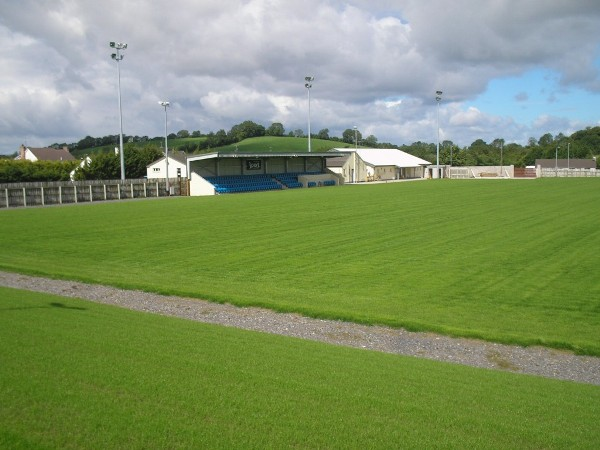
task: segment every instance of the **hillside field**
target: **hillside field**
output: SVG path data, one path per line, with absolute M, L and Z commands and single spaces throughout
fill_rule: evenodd
M 295 190 L 210 197 L 178 198 L 0 211 L 0 269 L 194 297 L 242 305 L 255 305 L 314 316 L 381 324 L 528 345 L 545 345 L 600 356 L 600 284 L 598 280 L 600 224 L 600 185 L 598 179 L 544 179 L 536 180 L 443 180 Z

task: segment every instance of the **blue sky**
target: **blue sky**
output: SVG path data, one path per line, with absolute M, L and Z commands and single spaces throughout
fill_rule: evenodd
M 307 128 L 307 96 L 303 77 L 315 75 L 311 95 L 311 131 L 327 128 L 332 136 L 341 136 L 344 130 L 357 126 L 362 135 L 399 145 L 417 141 L 436 142 L 436 89 L 444 92 L 440 110 L 440 135 L 463 147 L 478 139 L 526 143 L 529 137 L 571 132 L 600 124 L 600 3 L 596 0 L 453 0 L 451 8 L 446 0 L 305 0 L 222 0 L 216 3 L 191 0 L 140 0 L 136 2 L 82 0 L 75 2 L 68 0 L 0 0 L 0 153 L 14 153 L 22 143 L 33 147 L 75 142 L 86 136 L 118 135 L 117 74 L 108 43 L 114 41 L 128 43 L 121 66 L 124 134 L 157 137 L 163 133 L 164 114 L 157 101 L 170 100 L 169 131 L 218 131 L 250 119 L 265 126 L 280 121 L 288 131 Z M 390 99 L 402 99 L 401 103 L 390 105 Z
M 583 123 L 598 123 L 599 116 L 600 94 L 585 91 L 575 86 L 560 86 L 560 73 L 552 70 L 541 68 L 529 71 L 521 76 L 492 79 L 488 84 L 486 91 L 470 102 L 466 102 L 466 106 L 473 106 L 484 111 L 488 111 L 500 116 L 512 117 L 515 121 L 532 126 L 536 119 L 543 115 L 560 116 L 567 116 L 573 120 Z

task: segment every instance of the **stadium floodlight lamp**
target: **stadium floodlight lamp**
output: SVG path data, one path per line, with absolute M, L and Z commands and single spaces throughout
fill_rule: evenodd
M 440 139 L 439 132 L 439 110 L 440 102 L 442 98 L 442 91 L 437 89 L 436 93 L 436 97 L 435 97 L 437 104 L 437 136 L 436 157 L 436 175 L 439 179 L 440 176 L 439 161 L 439 143 Z
M 307 89 L 308 95 L 308 152 L 311 152 L 311 118 L 310 111 L 311 113 L 310 106 L 310 90 L 312 87 L 312 83 L 314 80 L 314 76 L 305 76 L 305 88 Z
M 127 44 L 115 42 L 111 41 L 109 44 L 111 48 L 116 48 L 116 53 L 111 53 L 111 58 L 117 62 L 118 76 L 118 94 L 119 116 L 120 127 L 119 142 L 120 155 L 121 175 L 121 180 L 125 180 L 125 166 L 124 162 L 123 139 L 122 114 L 121 95 L 120 70 L 120 62 L 124 56 L 119 51 L 127 48 Z
M 168 170 L 169 170 L 168 161 L 168 157 L 167 124 L 167 109 L 170 105 L 170 101 L 158 101 L 158 104 L 164 107 L 165 115 L 165 136 L 164 134 L 165 142 L 165 158 L 166 170 L 165 174 L 166 182 L 166 187 L 167 195 L 170 195 L 170 186 Z

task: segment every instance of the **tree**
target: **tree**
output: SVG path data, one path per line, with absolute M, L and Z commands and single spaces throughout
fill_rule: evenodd
M 547 133 L 540 137 L 538 144 L 540 146 L 545 146 L 549 145 L 553 143 L 553 136 L 549 133 Z
M 282 124 L 280 123 L 272 123 L 266 131 L 265 134 L 269 136 L 283 136 L 285 132 L 285 130 Z
M 355 141 L 361 142 L 360 141 L 362 140 L 362 136 L 360 132 L 354 129 L 346 129 L 342 134 L 342 138 L 343 142 L 350 143 L 355 143 Z
M 76 144 L 76 148 L 84 149 L 87 148 L 91 148 L 96 146 L 96 139 L 90 136 L 86 136 L 86 137 L 82 139 Z
M 37 161 L 0 159 L 0 183 L 26 182 L 67 181 L 70 179 L 70 173 L 79 163 L 79 161 Z
M 304 133 L 302 129 L 296 129 L 295 131 L 294 129 L 293 136 L 296 137 L 304 137 Z
M 326 128 L 319 131 L 316 137 L 319 139 L 328 140 L 330 139 L 329 134 L 329 129 Z
M 229 136 L 232 142 L 239 142 L 247 138 L 263 136 L 265 135 L 265 127 L 248 120 L 232 127 L 229 133 Z
M 192 132 L 191 137 L 195 138 L 200 137 L 201 137 L 201 132 L 198 130 Z
M 147 173 L 147 166 L 164 155 L 156 146 L 148 145 L 142 148 L 137 148 L 132 145 L 127 145 L 124 152 L 125 159 L 126 177 L 132 179 L 143 178 Z
M 177 134 L 177 138 L 188 138 L 190 135 L 189 131 L 187 130 L 180 130 Z
M 75 177 L 78 180 L 108 180 L 120 178 L 120 160 L 119 156 L 113 152 L 109 152 L 105 153 L 98 153 L 93 156 L 90 163 L 85 165 L 78 170 L 77 171 Z
M 377 145 L 377 139 L 374 135 L 370 135 L 364 140 L 364 144 L 370 147 L 376 147 Z

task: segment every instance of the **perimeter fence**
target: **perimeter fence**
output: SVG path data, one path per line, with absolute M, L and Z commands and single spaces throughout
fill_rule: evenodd
M 117 180 L 92 180 L 68 182 L 36 182 L 0 184 L 0 208 L 43 206 L 104 201 L 126 200 L 130 199 L 188 195 L 187 179 L 183 178 L 169 179 L 170 192 L 167 191 L 166 179 L 139 179 Z

